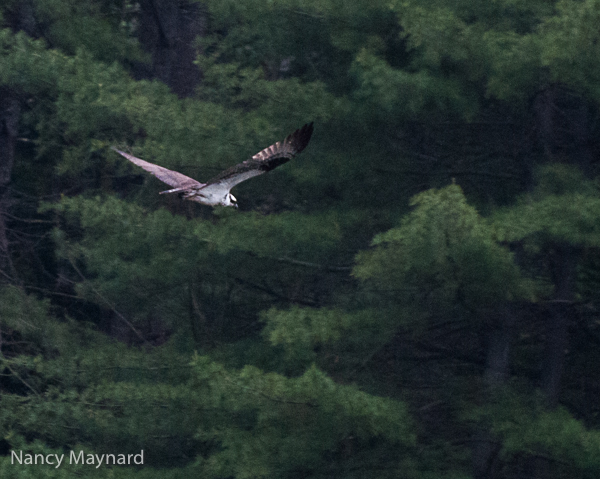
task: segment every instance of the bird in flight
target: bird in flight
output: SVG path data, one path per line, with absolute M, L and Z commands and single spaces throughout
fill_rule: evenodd
M 248 179 L 270 171 L 292 159 L 306 148 L 313 132 L 313 122 L 298 129 L 283 140 L 268 147 L 246 160 L 224 171 L 206 183 L 201 183 L 185 175 L 145 161 L 112 147 L 112 149 L 136 165 L 142 168 L 173 188 L 159 193 L 178 193 L 185 199 L 211 206 L 233 206 L 237 208 L 237 199 L 229 192 L 233 187 Z

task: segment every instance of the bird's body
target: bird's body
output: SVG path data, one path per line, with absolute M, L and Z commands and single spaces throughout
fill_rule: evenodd
M 160 193 L 179 193 L 183 198 L 211 206 L 237 206 L 237 201 L 230 191 L 236 185 L 248 179 L 265 173 L 287 162 L 304 150 L 310 140 L 313 130 L 313 122 L 297 130 L 282 141 L 276 143 L 261 151 L 249 159 L 224 171 L 206 183 L 201 183 L 185 175 L 145 161 L 112 147 L 112 149 L 133 163 L 142 168 L 173 188 Z

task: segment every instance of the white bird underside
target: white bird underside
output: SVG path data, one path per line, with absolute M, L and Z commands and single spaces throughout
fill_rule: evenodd
M 249 159 L 224 171 L 206 183 L 201 183 L 185 175 L 145 161 L 112 147 L 112 149 L 136 165 L 142 168 L 173 188 L 159 193 L 180 193 L 183 198 L 203 204 L 213 206 L 237 206 L 237 201 L 230 191 L 236 185 L 248 179 L 265 173 L 289 161 L 306 148 L 312 135 L 313 129 L 312 121 L 291 134 L 282 141 L 276 143 L 261 151 Z

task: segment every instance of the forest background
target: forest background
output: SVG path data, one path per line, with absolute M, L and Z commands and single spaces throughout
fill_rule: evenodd
M 600 183 L 600 0 L 139 0 L 3 0 L 0 11 L 0 474 L 3 478 L 79 477 L 118 478 L 600 478 Z M 108 149 L 111 145 L 203 181 L 246 158 L 312 120 L 316 130 L 306 151 L 282 168 L 236 187 L 240 209 L 210 208 L 158 193 L 164 185 Z M 144 466 L 13 465 L 10 451 L 59 455 L 73 450 L 94 454 L 144 454 Z

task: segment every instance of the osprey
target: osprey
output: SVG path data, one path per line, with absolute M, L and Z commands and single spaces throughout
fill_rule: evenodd
M 233 187 L 248 179 L 270 171 L 287 162 L 303 151 L 309 142 L 313 131 L 313 123 L 311 122 L 291 134 L 282 141 L 276 143 L 266 148 L 247 160 L 224 171 L 206 183 L 201 183 L 185 175 L 145 161 L 112 147 L 112 149 L 136 165 L 142 168 L 173 188 L 159 193 L 178 193 L 185 199 L 212 206 L 220 205 L 237 207 L 237 199 L 229 192 Z

